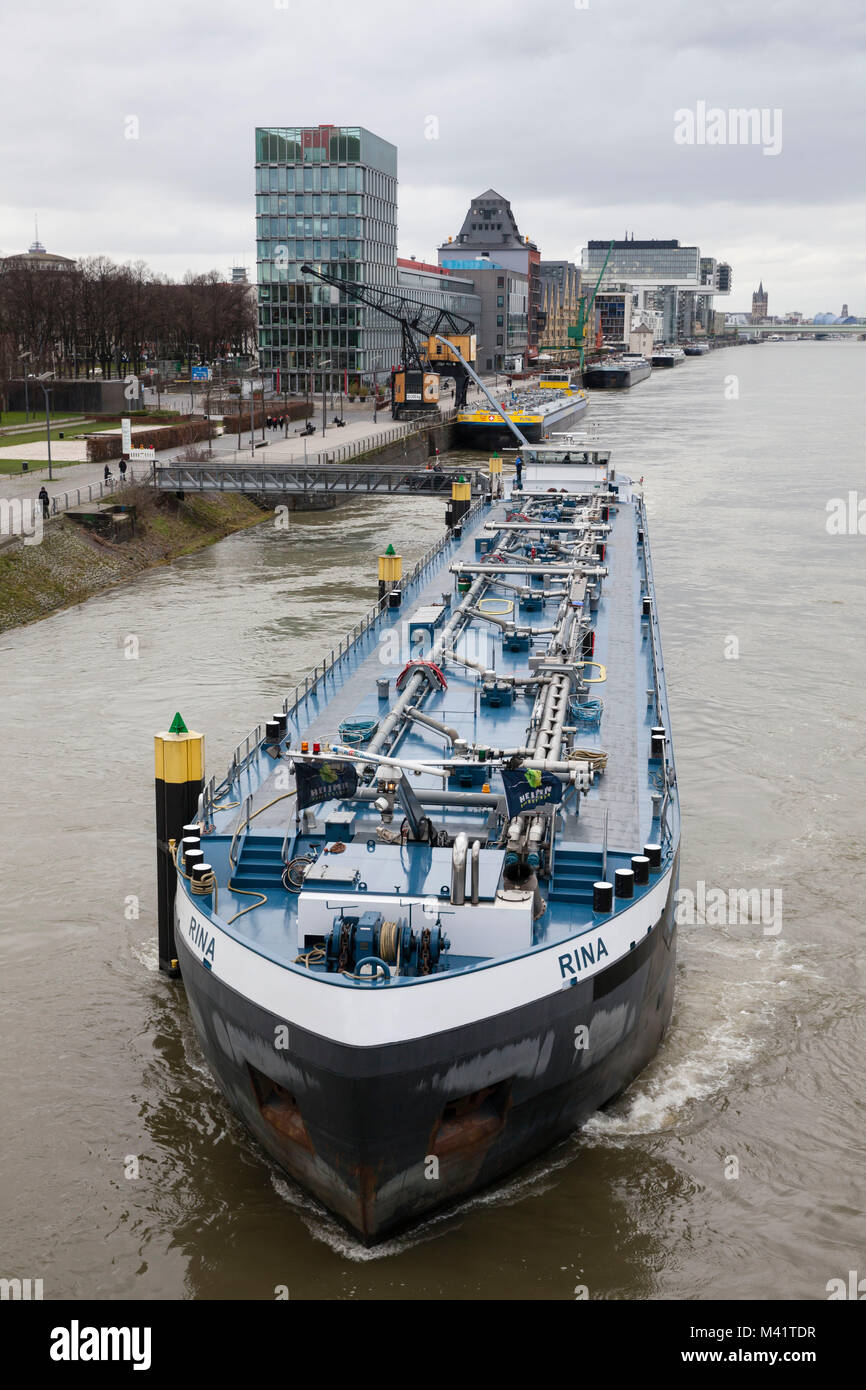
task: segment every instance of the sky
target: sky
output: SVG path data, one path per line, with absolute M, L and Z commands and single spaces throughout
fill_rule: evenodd
M 866 210 L 864 130 L 866 7 L 848 0 L 426 0 L 150 0 L 147 5 L 117 4 L 115 0 L 0 0 L 5 56 L 0 101 L 0 255 L 27 249 L 38 212 L 40 238 L 49 250 L 76 257 L 102 254 L 174 276 L 243 264 L 255 275 L 254 130 L 257 125 L 362 125 L 396 144 L 399 152 L 398 254 L 436 261 L 436 246 L 458 231 L 472 198 L 491 186 L 511 201 L 520 231 L 539 244 L 543 258 L 575 260 L 588 239 L 673 237 L 733 266 L 733 290 L 715 306 L 746 311 L 760 279 L 769 293 L 769 313 L 840 311 L 866 316 Z M 763 113 L 763 129 L 742 131 L 728 113 L 743 108 Z

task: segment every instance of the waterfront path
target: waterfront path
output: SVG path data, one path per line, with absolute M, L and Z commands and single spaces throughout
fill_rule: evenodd
M 240 450 L 237 444 L 237 433 L 225 434 L 211 441 L 213 463 L 275 466 L 303 461 L 326 464 L 336 452 L 351 453 L 345 446 L 354 446 L 360 453 L 365 443 L 372 447 L 398 440 L 424 426 L 393 421 L 388 410 L 379 411 L 375 423 L 369 406 L 363 411 L 345 412 L 346 425 L 341 428 L 329 423 L 323 436 L 320 419 L 316 435 L 304 438 L 298 432 L 304 422 L 290 422 L 288 438 L 280 431 L 265 430 L 265 443 L 263 448 L 261 427 L 256 432 L 256 449 L 251 450 L 249 430 L 242 432 Z M 77 503 L 95 500 L 101 495 L 114 494 L 118 488 L 117 459 L 110 462 L 114 481 L 103 488 L 104 463 L 87 462 L 56 469 L 54 478 L 49 481 L 46 463 L 19 475 L 4 475 L 0 481 L 0 495 L 6 498 L 34 498 L 43 485 L 52 500 L 55 513 Z M 131 464 L 126 478 L 145 482 L 152 471 L 149 463 Z M 184 453 L 188 445 L 157 452 L 155 462 L 166 463 Z M 449 410 L 432 422 L 439 423 L 451 414 Z M 207 441 L 202 441 L 201 447 L 207 449 Z

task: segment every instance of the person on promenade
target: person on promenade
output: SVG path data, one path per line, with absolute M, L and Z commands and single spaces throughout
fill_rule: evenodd
M 41 503 L 42 507 L 43 516 L 46 520 L 49 516 L 50 506 L 49 494 L 43 484 L 38 495 L 38 499 Z

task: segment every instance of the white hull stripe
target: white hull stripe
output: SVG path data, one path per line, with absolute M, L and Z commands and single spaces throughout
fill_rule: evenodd
M 176 902 L 176 933 L 192 956 L 230 989 L 290 1025 L 348 1046 L 377 1047 L 465 1027 L 489 1017 L 526 1006 L 605 970 L 629 953 L 632 941 L 637 946 L 662 915 L 671 882 L 672 866 L 633 905 L 596 927 L 530 955 L 452 976 L 445 973 L 409 984 L 348 987 L 280 965 L 237 941 L 213 922 L 187 894 L 184 880 L 178 879 Z

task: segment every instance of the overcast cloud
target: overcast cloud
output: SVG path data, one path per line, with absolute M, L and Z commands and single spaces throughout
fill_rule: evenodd
M 73 256 L 104 253 L 117 260 L 141 259 L 172 276 L 245 262 L 254 277 L 254 126 L 358 123 L 393 141 L 399 148 L 399 251 L 434 260 L 436 245 L 458 230 L 471 198 L 491 185 L 511 200 L 520 229 L 537 241 L 545 258 L 575 259 L 589 237 L 675 237 L 733 265 L 734 290 L 724 307 L 745 309 L 760 278 L 770 292 L 770 312 L 834 310 L 866 315 L 866 206 L 863 120 L 865 9 L 849 0 L 719 0 L 587 0 L 435 0 L 323 0 L 208 0 L 153 0 L 138 6 L 95 0 L 28 0 L 26 7 L 0 0 L 4 52 L 0 178 L 0 254 L 22 250 L 32 241 L 34 211 L 47 249 Z M 700 103 L 723 109 L 753 107 L 782 111 L 782 151 L 768 157 L 759 145 L 679 145 L 674 140 L 675 112 Z M 426 138 L 431 115 L 439 121 L 438 139 Z M 139 137 L 128 140 L 129 116 L 138 120 Z

